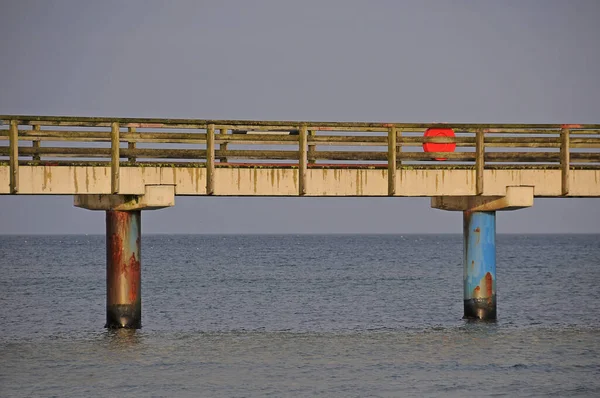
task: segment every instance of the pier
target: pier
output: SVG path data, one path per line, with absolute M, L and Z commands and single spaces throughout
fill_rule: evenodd
M 72 195 L 76 207 L 106 212 L 107 284 L 107 328 L 141 328 L 141 211 L 175 206 L 177 196 L 431 197 L 432 208 L 463 212 L 464 262 L 464 317 L 469 319 L 496 320 L 496 212 L 532 207 L 536 198 L 600 197 L 600 124 L 481 124 L 325 122 L 106 118 L 0 115 L 0 195 Z

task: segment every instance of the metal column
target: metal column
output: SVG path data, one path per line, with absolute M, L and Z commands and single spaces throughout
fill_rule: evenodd
M 474 212 L 464 211 L 463 217 L 464 261 L 464 319 L 496 320 L 496 250 L 495 246 L 496 224 L 496 212 Z
M 119 211 L 107 210 L 106 215 L 107 281 L 107 318 L 105 328 L 141 328 L 141 217 L 141 211 Z

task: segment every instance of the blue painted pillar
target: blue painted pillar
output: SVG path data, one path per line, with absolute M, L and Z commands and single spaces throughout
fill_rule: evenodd
M 464 319 L 496 320 L 496 250 L 495 246 L 496 224 L 496 212 L 474 212 L 464 211 L 463 217 L 464 261 Z
M 120 211 L 108 210 L 106 214 L 107 281 L 107 318 L 105 328 L 128 328 L 137 329 L 141 327 L 141 210 L 131 211 Z

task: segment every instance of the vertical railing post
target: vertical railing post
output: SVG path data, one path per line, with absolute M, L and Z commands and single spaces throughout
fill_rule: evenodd
M 397 129 L 396 127 L 396 153 L 398 154 L 402 152 L 403 151 L 402 130 L 403 129 Z M 397 168 L 401 167 L 402 163 L 402 159 L 398 159 L 398 156 L 396 156 L 396 162 Z
M 479 129 L 476 132 L 476 191 L 476 195 L 482 195 L 484 188 L 484 168 L 485 160 L 484 131 Z
M 134 141 L 128 141 L 128 148 L 130 151 L 134 151 L 136 148 L 136 142 Z M 134 155 L 131 155 L 127 157 L 129 162 L 134 162 L 136 161 L 136 157 Z M 133 134 L 137 131 L 135 127 L 128 127 L 128 132 Z
M 215 146 L 214 142 L 215 136 L 215 128 L 214 124 L 210 124 L 207 126 L 206 153 L 206 162 L 207 174 L 206 187 L 207 195 L 214 195 L 214 181 L 215 159 Z
M 560 158 L 561 166 L 561 194 L 566 196 L 569 192 L 569 181 L 570 159 L 570 130 L 565 128 L 566 129 L 562 129 L 561 136 Z
M 316 162 L 316 145 L 313 143 L 309 143 L 308 148 L 308 155 L 307 153 L 308 159 L 308 164 L 315 164 Z M 314 137 L 316 134 L 316 130 L 309 130 L 308 133 L 309 137 Z
M 118 122 L 112 122 L 111 125 L 111 194 L 117 194 L 120 189 L 120 169 L 119 171 L 120 163 L 120 139 L 119 134 L 120 127 Z
M 10 192 L 14 194 L 18 193 L 19 189 L 19 169 L 18 146 L 18 122 L 15 120 L 11 120 L 9 130 L 9 153 L 10 175 Z
M 36 140 L 32 141 L 32 146 L 34 149 L 34 153 L 32 157 L 33 162 L 34 161 L 39 161 L 41 160 L 39 152 L 40 144 L 39 138 L 38 140 Z M 40 125 L 34 125 L 33 127 L 33 131 L 38 132 L 41 130 Z
M 306 194 L 306 185 L 307 163 L 307 125 L 301 125 L 299 132 L 299 194 L 301 196 Z
M 219 139 L 223 140 L 226 139 L 227 132 L 227 128 L 221 128 L 220 130 Z M 224 142 L 219 144 L 219 150 L 222 151 L 226 151 L 228 147 L 228 143 Z M 228 161 L 226 157 L 220 157 L 218 162 L 222 162 L 227 163 L 227 161 Z
M 396 167 L 397 169 L 396 161 L 397 139 L 395 126 L 390 126 L 388 132 L 388 195 L 391 196 L 395 195 L 396 191 Z

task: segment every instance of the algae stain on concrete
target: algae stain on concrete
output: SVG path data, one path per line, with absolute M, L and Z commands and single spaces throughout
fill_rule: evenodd
M 194 173 L 194 169 L 190 168 L 187 168 L 188 176 L 189 178 L 190 186 L 196 187 L 195 188 L 197 192 L 197 185 L 195 179 Z
M 292 175 L 293 179 L 294 189 L 297 190 L 299 189 L 298 182 L 298 176 L 299 170 L 297 169 L 293 169 L 292 171 Z
M 255 168 L 253 171 L 253 179 L 254 189 L 254 193 L 257 193 L 257 188 L 258 174 L 258 170 Z
M 275 185 L 275 169 L 271 169 L 270 172 L 271 184 L 271 188 L 273 189 Z
M 42 185 L 43 191 L 50 190 L 51 190 L 51 187 L 49 187 L 49 183 L 51 183 L 52 178 L 52 174 L 51 167 L 53 166 L 44 166 L 43 177 L 44 177 L 43 186 Z
M 363 195 L 365 190 L 365 185 L 367 181 L 366 173 L 367 171 L 368 170 L 360 169 L 359 172 L 361 176 L 361 182 L 360 191 L 360 195 Z
M 77 172 L 78 167 L 72 167 L 73 171 L 73 177 L 74 183 L 75 193 L 79 193 L 79 188 Z
M 277 169 L 276 174 L 277 185 L 278 191 L 280 187 L 281 175 L 282 170 L 281 169 Z

